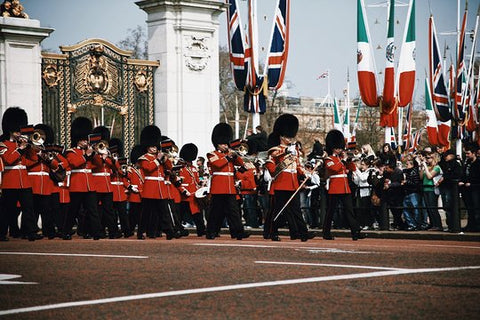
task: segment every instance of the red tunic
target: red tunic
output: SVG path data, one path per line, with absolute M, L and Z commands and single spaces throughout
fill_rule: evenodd
M 70 165 L 71 169 L 70 185 L 69 190 L 71 192 L 87 192 L 96 191 L 95 186 L 93 182 L 92 169 L 92 164 L 91 160 L 87 160 L 84 155 L 85 151 L 77 147 L 78 148 L 72 148 L 67 150 L 66 157 Z
M 200 212 L 198 204 L 195 197 L 195 193 L 200 185 L 199 174 L 198 169 L 191 163 L 187 163 L 185 167 L 182 168 L 180 172 L 180 176 L 182 179 L 182 183 L 179 189 L 182 194 L 182 202 L 188 202 L 190 210 L 192 214 L 196 214 Z M 187 190 L 190 194 L 188 197 L 185 193 Z
M 133 191 L 129 191 L 128 196 L 128 201 L 134 203 L 140 203 L 141 201 L 141 195 L 140 195 L 143 189 L 144 178 L 140 170 L 134 167 L 129 167 L 128 170 L 128 178 L 130 185 L 134 188 L 138 189 L 139 192 L 137 193 Z
M 211 177 L 210 194 L 237 194 L 234 181 L 234 165 L 243 166 L 244 164 L 243 160 L 238 156 L 233 163 L 228 161 L 226 157 L 226 154 L 216 150 L 207 154 L 208 161 L 208 165 L 211 171 Z
M 355 170 L 355 163 L 351 162 L 345 165 L 338 156 L 333 155 L 325 158 L 325 165 L 329 181 L 328 193 L 331 194 L 346 194 L 351 193 L 348 182 L 347 174 L 347 170 Z
M 244 195 L 249 194 L 256 194 L 257 192 L 257 185 L 255 180 L 256 170 L 255 166 L 250 162 L 246 162 L 245 165 L 247 169 L 248 170 L 242 173 L 238 171 L 236 172 L 235 176 L 238 181 L 240 181 L 240 194 Z
M 111 189 L 113 193 L 113 201 L 116 202 L 120 202 L 127 201 L 127 193 L 126 193 L 130 184 L 129 183 L 126 177 L 125 177 L 117 172 L 116 172 L 112 175 L 111 180 Z
M 40 160 L 32 166 L 28 167 L 28 174 L 30 181 L 32 185 L 32 193 L 39 195 L 51 195 L 53 191 L 54 185 L 53 180 L 49 177 L 50 168 L 54 169 L 54 170 L 58 169 L 58 161 L 54 159 L 48 166 L 44 161 Z
M 57 161 L 59 161 L 59 165 L 65 169 L 66 171 L 66 176 L 64 180 L 65 181 L 60 182 L 57 184 L 54 183 L 54 187 L 53 188 L 52 193 L 57 193 L 58 191 L 59 195 L 60 203 L 64 204 L 70 202 L 70 199 L 69 188 L 71 171 L 70 166 L 67 159 L 61 154 L 57 154 L 56 157 Z
M 161 164 L 155 155 L 147 153 L 142 156 L 138 159 L 138 164 L 142 171 L 145 180 L 144 182 L 143 189 L 141 195 L 142 198 L 155 199 L 168 199 L 169 195 L 167 187 L 165 183 L 165 174 L 164 167 L 171 170 L 171 162 L 167 159 L 164 164 Z
M 4 169 L 4 166 L 2 158 L 0 156 L 0 191 L 2 187 L 2 177 Z
M 26 149 L 23 155 L 17 150 L 18 145 L 16 141 L 11 141 L 7 140 L 0 143 L 0 156 L 3 160 L 4 166 L 2 189 L 23 189 L 32 188 L 27 173 L 27 167 L 33 165 L 38 162 L 38 157 L 34 150 L 30 148 Z
M 93 181 L 95 188 L 96 192 L 103 193 L 112 193 L 111 177 L 112 171 L 115 166 L 111 158 L 109 157 L 103 159 L 101 155 L 97 154 L 93 158 L 92 165 L 93 163 L 92 171 Z
M 300 163 L 298 156 L 291 154 L 284 154 L 287 146 L 281 145 L 268 150 L 272 157 L 265 163 L 265 166 L 273 178 L 275 174 L 275 169 L 282 163 L 287 164 L 284 169 L 280 172 L 272 183 L 271 189 L 275 190 L 288 191 L 294 191 L 299 188 L 298 177 L 299 174 L 304 174 L 304 171 Z

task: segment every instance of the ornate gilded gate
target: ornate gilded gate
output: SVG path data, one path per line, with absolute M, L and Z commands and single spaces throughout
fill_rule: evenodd
M 129 58 L 132 52 L 123 50 L 104 40 L 98 39 L 88 39 L 76 45 L 60 47 L 62 54 L 42 53 L 42 104 L 43 122 L 52 126 L 56 134 L 57 142 L 70 147 L 70 128 L 73 119 L 79 116 L 85 116 L 91 119 L 94 125 L 104 125 L 111 129 L 112 137 L 120 138 L 124 143 L 126 153 L 138 142 L 141 129 L 147 125 L 154 123 L 154 115 L 153 74 L 159 63 L 154 61 L 138 60 Z

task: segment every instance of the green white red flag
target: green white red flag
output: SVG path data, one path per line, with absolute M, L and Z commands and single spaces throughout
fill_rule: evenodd
M 395 0 L 390 0 L 388 7 L 389 11 L 387 41 L 385 56 L 386 60 L 384 80 L 383 94 L 382 103 L 382 113 L 390 114 L 396 106 L 395 91 L 395 80 L 394 57 L 395 46 L 394 41 L 394 24 Z
M 415 24 L 415 0 L 410 0 L 403 43 L 402 43 L 398 69 L 399 74 L 398 89 L 398 98 L 399 106 L 403 107 L 407 105 L 411 102 L 413 95 L 415 83 L 415 51 L 416 47 Z
M 370 37 L 365 9 L 364 0 L 357 0 L 357 72 L 360 95 L 363 101 L 367 106 L 374 107 L 378 106 L 378 102 L 376 78 L 376 73 L 372 48 L 371 46 Z
M 425 79 L 425 101 L 427 121 L 427 132 L 428 140 L 431 145 L 435 146 L 439 145 L 438 136 L 438 131 L 437 120 L 435 112 L 433 108 L 432 97 L 428 79 Z

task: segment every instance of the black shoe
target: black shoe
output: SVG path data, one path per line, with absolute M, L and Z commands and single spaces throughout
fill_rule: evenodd
M 33 233 L 29 235 L 28 234 L 27 239 L 30 241 L 40 240 L 44 238 L 43 235 L 35 233 Z
M 301 236 L 300 238 L 302 242 L 306 242 L 307 240 L 312 239 L 316 236 L 315 235 L 313 232 L 307 232 L 307 233 Z
M 238 240 L 240 240 L 250 237 L 251 233 L 250 235 L 250 232 L 244 232 L 240 234 L 235 238 Z
M 86 233 L 83 235 L 84 240 L 85 239 L 91 239 L 92 238 L 90 234 Z
M 270 239 L 273 241 L 279 242 L 280 240 L 281 242 L 281 238 L 277 235 L 272 235 Z
M 410 226 L 406 228 L 406 231 L 417 231 L 417 228 L 413 226 Z
M 180 230 L 179 233 L 180 237 L 187 237 L 189 235 L 189 231 L 185 229 L 184 230 Z
M 71 235 L 67 233 L 68 234 L 63 235 L 62 239 L 65 240 L 72 240 L 72 236 Z
M 140 240 L 145 240 L 146 239 L 144 235 L 142 234 L 137 234 L 137 239 Z
M 366 237 L 367 236 L 359 231 L 358 231 L 352 234 L 352 240 L 355 241 L 356 241 L 360 239 L 365 239 Z
M 207 232 L 206 237 L 206 239 L 210 240 L 214 240 L 215 238 L 215 234 L 208 234 Z
M 94 237 L 93 235 L 93 240 L 100 240 L 101 238 L 101 236 L 99 235 L 95 235 Z
M 109 239 L 117 239 L 122 238 L 122 234 L 119 232 L 115 232 L 117 233 L 109 234 Z
M 335 239 L 334 236 L 333 236 L 330 234 L 325 234 L 324 236 L 323 234 L 323 239 L 326 240 L 333 240 Z
M 132 232 L 126 232 L 128 233 L 124 233 L 124 238 L 128 238 L 134 235 L 134 233 Z
M 171 233 L 167 233 L 166 239 L 168 240 L 177 239 L 181 237 L 180 233 L 178 232 L 175 232 Z
M 197 234 L 198 237 L 202 237 L 206 235 L 207 234 L 203 231 L 198 231 Z
M 9 238 L 5 236 L 1 236 L 0 238 L 0 242 L 4 242 L 9 241 Z

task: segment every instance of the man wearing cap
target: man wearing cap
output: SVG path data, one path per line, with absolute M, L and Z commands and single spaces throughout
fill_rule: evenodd
M 21 230 L 28 240 L 32 241 L 43 238 L 35 233 L 38 229 L 33 209 L 33 201 L 32 188 L 27 175 L 27 166 L 34 165 L 38 160 L 37 154 L 30 146 L 27 139 L 21 136 L 20 128 L 27 125 L 28 121 L 27 115 L 25 111 L 18 107 L 10 107 L 5 112 L 3 116 L 2 123 L 3 136 L 0 142 L 0 156 L 4 164 L 1 204 L 3 208 L 0 217 L 0 241 L 8 241 L 7 234 L 9 224 L 16 224 L 17 214 L 17 202 L 20 202 L 22 213 Z
M 284 114 L 279 117 L 275 121 L 272 135 L 277 135 L 279 144 L 269 149 L 269 160 L 264 164 L 273 179 L 271 188 L 273 189 L 274 195 L 270 237 L 274 241 L 280 241 L 278 234 L 278 230 L 283 215 L 288 222 L 290 237 L 292 240 L 299 239 L 303 242 L 313 238 L 314 234 L 309 232 L 305 221 L 302 215 L 299 195 L 297 191 L 299 188 L 299 176 L 305 176 L 304 169 L 300 163 L 299 146 L 295 143 L 294 139 L 297 133 L 299 123 L 297 118 L 291 114 Z
M 91 132 L 93 127 L 91 121 L 84 117 L 78 117 L 72 122 L 71 131 L 71 148 L 66 151 L 66 158 L 70 165 L 71 171 L 70 185 L 69 189 L 70 195 L 70 209 L 66 217 L 63 230 L 64 232 L 63 240 L 71 240 L 71 232 L 76 217 L 78 220 L 77 233 L 83 234 L 84 238 L 88 238 L 92 235 L 94 240 L 97 240 L 104 235 L 101 234 L 101 224 L 97 209 L 97 197 L 94 183 L 92 173 L 94 151 L 88 140 L 88 136 Z M 79 215 L 81 205 L 84 210 L 82 215 Z
M 325 160 L 325 166 L 327 174 L 329 180 L 328 185 L 328 205 L 323 227 L 323 238 L 326 240 L 333 240 L 334 238 L 331 233 L 331 226 L 334 212 L 341 201 L 343 208 L 341 211 L 345 219 L 349 224 L 353 241 L 366 237 L 360 231 L 360 225 L 354 216 L 351 192 L 348 182 L 347 176 L 348 170 L 355 170 L 355 164 L 347 156 L 345 152 L 345 142 L 343 133 L 338 130 L 332 130 L 327 133 L 326 140 L 326 150 L 329 156 Z
M 237 166 L 243 171 L 245 170 L 243 161 L 235 152 L 230 149 L 228 143 L 233 139 L 233 130 L 230 125 L 223 123 L 219 123 L 214 128 L 212 134 L 212 142 L 216 150 L 207 153 L 208 165 L 212 173 L 210 189 L 211 199 L 211 209 L 207 224 L 207 239 L 214 239 L 223 221 L 226 217 L 228 221 L 231 237 L 241 240 L 250 236 L 250 234 L 244 231 L 241 219 L 240 209 L 236 199 L 237 192 L 234 181 L 235 166 Z

